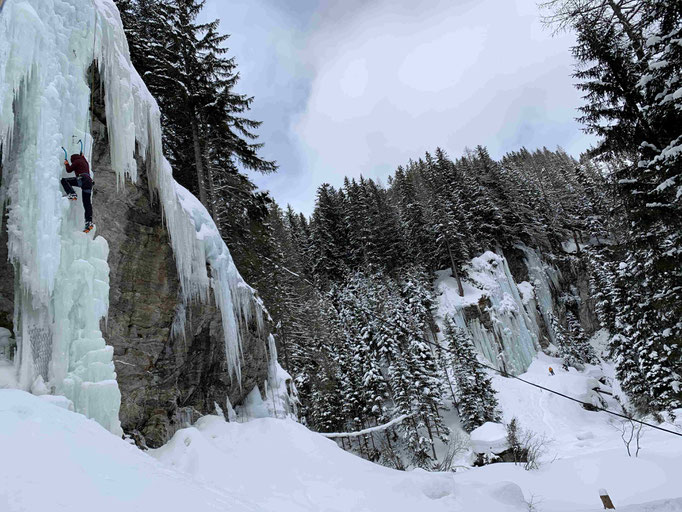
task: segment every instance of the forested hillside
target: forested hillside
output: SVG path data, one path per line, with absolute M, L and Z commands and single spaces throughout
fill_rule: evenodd
M 544 4 L 547 22 L 557 29 L 570 29 L 577 33 L 575 78 L 584 94 L 581 122 L 601 140 L 593 150 L 577 159 L 560 150 L 521 148 L 495 161 L 483 145 L 459 155 L 449 155 L 439 148 L 403 164 L 384 184 L 367 178 L 347 179 L 340 189 L 323 183 L 318 190 L 315 210 L 310 217 L 278 205 L 266 193 L 258 192 L 240 167 L 270 173 L 276 165 L 258 157 L 253 131 L 259 124 L 243 116 L 251 99 L 233 92 L 239 75 L 223 44 L 227 37 L 216 32 L 217 22 L 202 25 L 196 21 L 203 2 L 192 0 L 119 0 L 134 63 L 162 107 L 165 144 L 180 183 L 192 189 L 213 214 L 244 278 L 258 290 L 275 323 L 281 363 L 294 377 L 301 402 L 301 417 L 311 429 L 326 432 L 360 430 L 406 414 L 399 436 L 388 438 L 388 450 L 367 444 L 359 448 L 366 456 L 401 468 L 405 463 L 427 467 L 435 456 L 434 440 L 449 435 L 441 412 L 455 403 L 467 431 L 498 415 L 488 379 L 476 363 L 470 333 L 451 322 L 444 330 L 434 321 L 436 271 L 449 268 L 463 296 L 470 260 L 488 251 L 506 257 L 513 273 L 524 274 L 515 252 L 527 247 L 539 254 L 545 266 L 563 271 L 564 279 L 543 311 L 544 347 L 577 368 L 596 359 L 586 339 L 600 326 L 611 332 L 608 356 L 614 359 L 621 387 L 638 413 L 657 413 L 682 406 L 682 250 L 681 237 L 682 101 L 682 7 L 675 3 L 651 0 L 555 0 Z M 575 291 L 587 282 L 587 298 Z

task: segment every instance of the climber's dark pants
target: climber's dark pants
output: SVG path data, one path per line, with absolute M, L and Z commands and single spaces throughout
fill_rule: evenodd
M 77 178 L 62 178 L 61 182 L 64 189 L 67 194 L 75 194 L 73 187 L 80 187 L 82 190 L 82 197 L 85 214 L 85 222 L 92 222 L 92 206 L 91 199 L 93 183 L 89 176 L 85 175 Z

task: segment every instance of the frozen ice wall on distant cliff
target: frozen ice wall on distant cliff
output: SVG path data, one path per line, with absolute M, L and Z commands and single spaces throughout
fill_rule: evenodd
M 558 286 L 553 269 L 546 269 L 535 252 L 525 247 L 518 247 L 524 254 L 530 282 L 516 283 L 504 257 L 489 251 L 475 258 L 465 267 L 464 296 L 459 296 L 456 283 L 448 270 L 439 272 L 435 286 L 439 304 L 437 316 L 441 322 L 447 314 L 453 319 L 457 326 L 467 331 L 481 354 L 496 367 L 517 374 L 524 373 L 540 348 L 541 318 L 552 312 L 551 286 Z

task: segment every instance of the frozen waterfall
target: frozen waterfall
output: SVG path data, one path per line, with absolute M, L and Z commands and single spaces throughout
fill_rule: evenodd
M 456 325 L 469 333 L 478 351 L 497 368 L 516 374 L 523 373 L 529 366 L 540 347 L 541 330 L 540 323 L 552 310 L 551 287 L 557 285 L 558 276 L 555 269 L 544 266 L 535 252 L 525 247 L 518 247 L 524 254 L 530 282 L 516 283 L 505 258 L 489 251 L 474 259 L 465 267 L 464 286 L 464 296 L 460 297 L 457 291 L 457 285 L 449 270 L 439 271 L 435 286 L 438 302 L 437 318 L 442 327 L 445 315 L 451 316 Z
M 252 319 L 260 329 L 264 310 L 250 287 L 242 280 L 211 217 L 200 202 L 173 180 L 171 168 L 162 153 L 159 107 L 132 66 L 118 10 L 112 0 L 6 0 L 0 18 L 0 146 L 2 150 L 2 186 L 0 196 L 9 213 L 7 223 L 9 257 L 15 268 L 15 329 L 18 351 L 14 359 L 17 387 L 66 395 L 73 403 L 75 409 L 95 419 L 116 434 L 120 432 L 118 417 L 120 397 L 112 360 L 113 350 L 107 346 L 99 329 L 100 319 L 106 318 L 108 307 L 108 247 L 104 238 L 82 234 L 82 203 L 71 205 L 62 196 L 60 181 L 63 171 L 61 145 L 77 153 L 75 141 L 85 141 L 85 156 L 90 159 L 92 152 L 89 122 L 90 87 L 87 70 L 96 61 L 103 81 L 111 159 L 120 183 L 137 179 L 136 149 L 147 162 L 152 192 L 160 201 L 174 252 L 185 303 L 210 300 L 211 292 L 221 312 L 229 372 L 240 379 L 241 331 Z

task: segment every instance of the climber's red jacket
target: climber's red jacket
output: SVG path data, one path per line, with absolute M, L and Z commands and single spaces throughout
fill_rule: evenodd
M 89 176 L 89 165 L 85 157 L 79 154 L 75 154 L 71 156 L 71 165 L 65 160 L 66 171 L 69 173 L 74 171 L 77 177 L 85 174 Z

